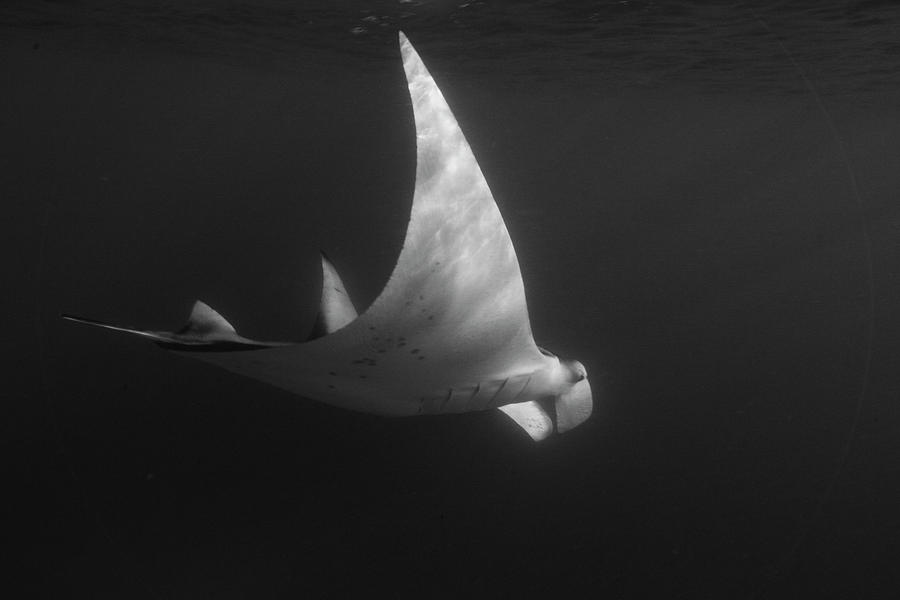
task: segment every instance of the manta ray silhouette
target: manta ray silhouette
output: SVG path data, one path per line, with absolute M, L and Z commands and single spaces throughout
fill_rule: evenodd
M 415 118 L 417 150 L 416 182 L 410 220 L 402 251 L 386 287 L 368 310 L 358 315 L 334 266 L 322 255 L 323 279 L 320 309 L 312 339 L 302 343 L 264 342 L 241 337 L 230 323 L 203 302 L 196 301 L 187 324 L 176 332 L 148 331 L 121 327 L 65 314 L 66 319 L 145 337 L 166 348 L 301 395 L 346 409 L 391 416 L 455 413 L 499 408 L 535 440 L 570 430 L 591 416 L 593 401 L 584 366 L 576 360 L 562 360 L 535 345 L 528 316 L 523 282 L 511 239 L 483 175 L 462 132 L 434 80 L 402 31 L 398 39 Z

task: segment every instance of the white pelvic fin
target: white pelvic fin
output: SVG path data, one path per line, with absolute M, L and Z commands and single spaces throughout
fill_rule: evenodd
M 331 333 L 344 327 L 357 318 L 358 314 L 342 281 L 336 269 L 323 252 L 321 256 L 322 272 L 322 285 L 319 312 L 309 339 L 314 339 Z
M 193 306 L 187 324 L 176 333 L 180 335 L 193 336 L 200 338 L 220 338 L 231 339 L 237 336 L 235 329 L 229 322 L 216 311 L 202 301 L 196 300 Z
M 553 431 L 553 426 L 552 419 L 542 407 L 536 401 L 529 401 L 520 403 L 506 405 L 498 408 L 524 430 L 535 441 L 540 441 L 545 439 L 551 435 Z

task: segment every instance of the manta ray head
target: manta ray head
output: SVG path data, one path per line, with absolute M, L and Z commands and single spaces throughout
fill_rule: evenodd
M 559 394 L 555 399 L 556 425 L 558 433 L 564 433 L 574 428 L 589 418 L 593 409 L 592 391 L 587 376 L 587 372 L 583 364 L 576 360 L 560 359 L 559 364 Z

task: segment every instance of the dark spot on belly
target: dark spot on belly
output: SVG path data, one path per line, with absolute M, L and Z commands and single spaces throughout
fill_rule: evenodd
M 418 355 L 418 360 L 424 360 L 426 357 L 424 355 L 420 355 L 419 357 Z
M 410 351 L 411 354 L 416 354 L 420 352 L 420 349 L 416 348 L 415 348 Z
M 328 387 L 330 389 L 336 389 L 334 385 L 329 384 Z
M 374 326 L 369 326 L 369 330 L 373 330 L 373 331 L 377 328 Z
M 337 373 L 333 371 L 329 371 L 329 375 L 334 376 L 338 375 L 337 374 Z
M 380 349 L 376 351 L 378 352 L 376 353 L 382 354 L 386 353 L 386 350 L 384 349 Z
M 359 375 L 358 377 L 361 379 L 366 379 L 367 377 L 367 375 Z
M 398 345 L 398 347 L 402 347 L 406 346 L 406 342 L 400 342 L 396 345 Z
M 432 320 L 434 319 L 434 315 L 430 315 L 429 317 L 428 315 L 428 320 Z

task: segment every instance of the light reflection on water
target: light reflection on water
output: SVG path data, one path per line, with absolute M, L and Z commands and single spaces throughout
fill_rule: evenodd
M 471 1 L 294 2 L 283 0 L 220 2 L 150 2 L 135 0 L 112 2 L 92 1 L 76 4 L 11 1 L 0 7 L 0 25 L 39 33 L 62 30 L 78 37 L 81 43 L 113 49 L 135 43 L 165 47 L 180 52 L 218 55 L 232 61 L 256 56 L 289 63 L 313 50 L 393 60 L 396 29 L 405 29 L 429 54 L 446 60 L 445 72 L 461 62 L 469 73 L 480 63 L 496 78 L 496 62 L 510 81 L 560 78 L 602 87 L 658 83 L 701 83 L 723 91 L 745 88 L 796 92 L 793 68 L 772 36 L 780 37 L 799 63 L 808 67 L 824 93 L 896 89 L 900 83 L 900 8 L 895 3 L 871 1 L 836 3 L 799 2 L 761 7 L 746 2 L 728 6 L 705 6 L 690 1 L 664 2 L 625 0 L 601 2 L 542 0 L 518 3 Z

